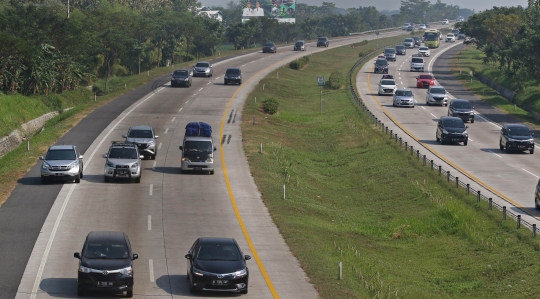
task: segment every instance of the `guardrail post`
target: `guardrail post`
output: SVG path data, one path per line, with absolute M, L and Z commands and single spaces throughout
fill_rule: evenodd
M 423 166 L 427 165 L 426 164 L 426 155 L 423 155 Z
M 520 229 L 521 223 L 521 215 L 516 216 L 518 217 L 517 224 L 517 229 Z
M 412 145 L 410 146 L 411 156 L 413 153 L 413 146 Z
M 506 206 L 503 206 L 503 220 L 506 220 Z
M 419 151 L 420 150 L 415 151 L 417 152 L 417 161 L 418 161 L 420 156 Z
M 381 123 L 381 128 L 383 133 L 385 129 L 385 127 L 384 123 Z
M 430 160 L 431 168 L 431 170 L 433 170 L 434 162 L 433 160 Z
M 378 119 L 379 118 L 375 117 L 375 123 L 378 127 Z
M 470 184 L 466 184 L 466 194 L 469 195 L 470 191 Z
M 408 144 L 409 143 L 405 142 L 405 149 L 407 152 L 408 148 Z
M 480 202 L 481 197 L 481 193 L 479 189 L 477 192 L 477 202 Z
M 386 126 L 386 134 L 388 134 L 388 126 Z
M 447 171 L 447 182 L 449 182 L 450 178 L 450 171 Z
M 533 224 L 533 231 L 532 234 L 533 232 L 533 237 L 536 237 L 536 224 Z
M 492 198 L 489 198 L 489 210 L 492 210 Z
M 439 176 L 441 176 L 442 172 L 442 166 L 439 165 Z
M 457 177 L 455 177 L 456 187 L 457 189 L 459 186 L 459 178 Z
M 390 130 L 390 139 L 392 139 L 393 135 L 393 130 Z
M 403 138 L 399 137 L 399 145 L 402 146 L 402 139 Z M 396 137 L 397 139 L 397 135 L 396 133 Z

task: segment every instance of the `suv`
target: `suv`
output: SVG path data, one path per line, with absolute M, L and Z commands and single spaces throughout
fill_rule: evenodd
M 413 38 L 405 38 L 403 42 L 403 45 L 407 48 L 415 48 L 415 42 Z
M 397 88 L 397 85 L 394 79 L 381 79 L 381 80 L 378 85 L 379 85 L 378 95 L 392 95 L 396 92 Z
M 396 61 L 396 49 L 394 48 L 385 48 L 384 53 L 384 57 L 385 55 L 386 60 Z
M 505 124 L 502 128 L 500 132 L 500 140 L 499 142 L 500 150 L 505 150 L 505 148 L 508 153 L 512 150 L 516 150 L 520 151 L 529 150 L 530 154 L 533 154 L 535 145 L 533 137 L 534 133 L 530 132 L 529 128 L 522 124 Z
M 42 184 L 46 184 L 48 182 L 53 180 L 72 181 L 76 183 L 80 183 L 80 179 L 83 178 L 83 156 L 78 151 L 76 147 L 72 145 L 56 145 L 49 148 L 45 156 L 40 156 L 39 159 L 44 161 L 41 168 L 41 180 Z
M 462 142 L 466 146 L 468 142 L 468 134 L 467 130 L 468 126 L 466 126 L 461 118 L 448 116 L 442 116 L 437 123 L 436 140 L 438 142 L 440 141 L 443 145 L 448 142 Z
M 448 116 L 452 116 L 459 117 L 465 121 L 469 121 L 474 124 L 474 108 L 468 100 L 464 99 L 454 99 L 450 101 L 448 108 Z
M 420 55 L 415 53 L 411 59 L 410 71 L 412 72 L 415 71 L 424 71 L 424 58 Z
M 319 37 L 317 41 L 317 47 L 328 47 L 329 45 L 329 41 L 327 37 Z
M 140 183 L 142 173 L 141 170 L 141 158 L 145 157 L 140 155 L 137 145 L 135 143 L 120 141 L 112 141 L 108 154 L 103 154 L 103 158 L 106 158 L 106 162 L 104 168 L 104 181 L 108 183 L 112 179 L 121 178 L 134 179 L 136 183 Z
M 108 291 L 116 293 L 125 291 L 128 298 L 133 296 L 134 275 L 133 266 L 133 261 L 138 259 L 138 255 L 133 253 L 130 242 L 127 235 L 123 232 L 107 231 L 92 231 L 87 236 L 81 252 L 75 252 L 73 256 L 79 260 L 77 283 L 77 290 L 78 296 L 84 296 L 87 291 Z
M 436 104 L 441 105 L 447 106 L 448 104 L 448 96 L 446 90 L 441 86 L 430 86 L 428 89 L 426 97 L 426 105 Z
M 403 45 L 396 45 L 396 54 L 399 55 L 406 55 L 406 47 Z
M 242 83 L 242 73 L 240 68 L 228 68 L 225 73 L 224 78 L 224 85 L 226 85 L 229 83 L 238 83 L 240 86 Z
M 197 62 L 195 66 L 193 68 L 193 77 L 199 76 L 208 77 L 212 77 L 213 75 L 213 69 L 211 64 L 212 63 L 203 61 L 204 62 Z
M 130 143 L 134 143 L 139 147 L 139 152 L 147 158 L 149 157 L 153 160 L 155 160 L 157 153 L 156 140 L 158 137 L 151 126 L 141 125 L 129 127 L 128 134 L 121 135 L 122 137 L 127 139 L 125 141 Z
M 306 50 L 306 46 L 305 41 L 301 40 L 297 40 L 295 44 L 293 50 L 296 51 L 304 51 Z
M 192 79 L 191 72 L 187 69 L 178 69 L 180 70 L 176 70 L 172 73 L 171 82 L 171 87 L 180 86 L 190 87 L 192 83 Z
M 415 36 L 412 37 L 415 43 L 415 46 L 421 46 L 421 42 L 422 42 L 420 38 L 421 37 Z
M 384 73 L 388 74 L 388 61 L 385 59 L 377 59 L 375 62 L 374 73 Z

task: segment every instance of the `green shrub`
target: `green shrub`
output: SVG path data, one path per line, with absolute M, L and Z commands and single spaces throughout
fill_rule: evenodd
M 363 40 L 363 41 L 356 43 L 351 44 L 350 46 L 354 48 L 354 47 L 358 47 L 367 45 L 370 42 L 367 40 Z
M 309 64 L 309 56 L 304 56 L 301 58 L 291 62 L 289 65 L 291 69 L 295 69 L 298 70 L 305 66 L 308 62 Z
M 262 101 L 262 108 L 264 112 L 269 114 L 272 115 L 276 113 L 277 113 L 278 108 L 279 104 L 277 100 L 274 98 L 269 98 Z
M 330 88 L 336 90 L 336 89 L 340 89 L 345 83 L 345 77 L 341 72 L 335 71 L 331 73 L 329 80 L 329 84 Z

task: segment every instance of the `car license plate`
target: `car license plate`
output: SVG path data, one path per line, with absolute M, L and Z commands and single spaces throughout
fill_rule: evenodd
M 198 171 L 202 170 L 202 167 L 195 167 L 192 169 L 196 170 L 200 170 Z
M 121 171 L 117 171 L 117 174 L 120 175 L 127 175 L 127 171 L 123 170 Z
M 113 282 L 97 282 L 97 287 L 111 287 L 113 286 Z
M 64 176 L 64 173 L 55 173 L 55 176 Z
M 228 280 L 213 280 L 213 285 L 226 285 L 228 284 Z
M 518 145 L 518 148 L 524 148 L 526 146 L 520 145 Z

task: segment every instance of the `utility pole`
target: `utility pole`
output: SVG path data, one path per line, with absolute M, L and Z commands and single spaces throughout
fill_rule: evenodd
M 70 17 L 70 2 L 71 1 L 67 0 L 67 19 L 71 18 Z

